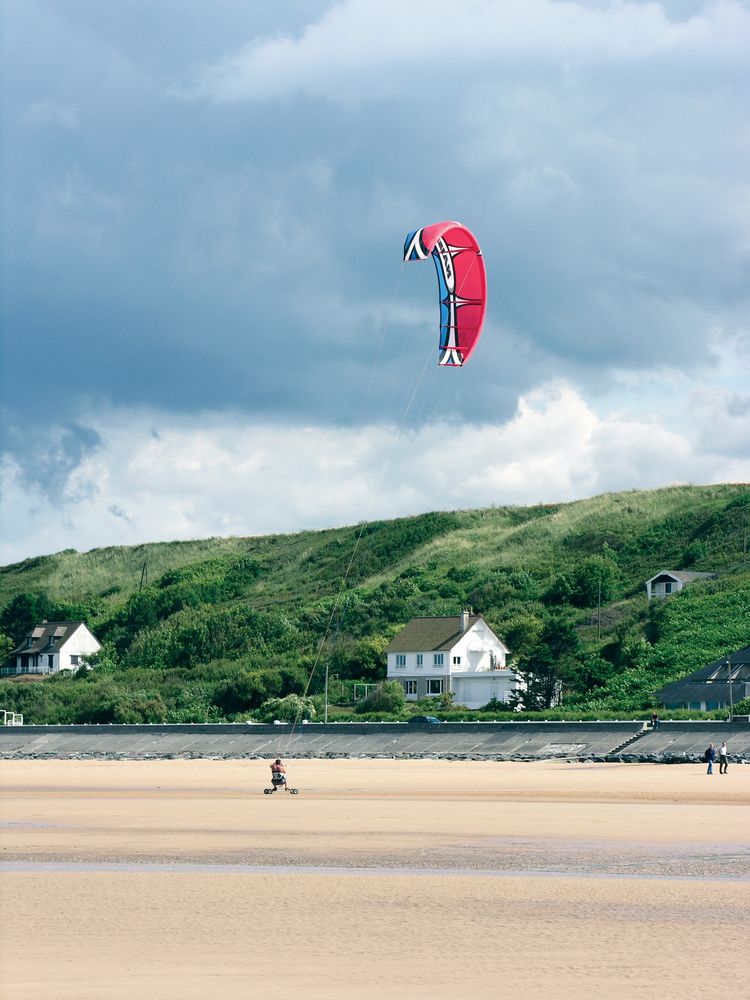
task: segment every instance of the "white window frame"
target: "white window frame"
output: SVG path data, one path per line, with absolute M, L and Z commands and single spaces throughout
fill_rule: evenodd
M 458 656 L 453 656 L 453 657 L 452 661 L 453 665 L 460 665 L 461 663 L 461 657 L 460 655 Z
M 403 680 L 405 695 L 418 695 L 417 680 Z
M 433 666 L 444 666 L 444 653 L 433 653 Z
M 395 666 L 398 668 L 404 668 L 406 665 L 406 654 L 395 654 Z
M 422 667 L 423 665 L 423 654 L 419 653 L 417 654 L 416 655 L 416 666 L 418 667 Z
M 438 695 L 443 693 L 444 689 L 444 678 L 440 677 L 441 678 L 428 678 L 428 695 Z M 438 685 L 438 690 L 432 690 L 434 685 Z

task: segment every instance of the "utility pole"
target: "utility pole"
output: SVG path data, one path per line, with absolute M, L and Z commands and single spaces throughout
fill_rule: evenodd
M 147 561 L 144 561 L 141 574 L 139 586 L 139 593 L 141 592 L 144 585 L 144 580 L 147 586 L 148 584 L 148 576 Z
M 733 722 L 733 699 L 732 676 L 732 657 L 730 653 L 727 661 L 728 669 L 729 699 L 729 723 Z
M 324 703 L 324 723 L 328 723 L 328 696 L 329 674 L 329 663 L 326 659 L 325 672 L 325 680 Z

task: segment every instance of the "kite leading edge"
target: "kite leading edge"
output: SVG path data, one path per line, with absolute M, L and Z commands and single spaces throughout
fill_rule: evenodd
M 404 246 L 404 261 L 423 260 L 432 255 L 438 276 L 440 308 L 440 331 L 439 366 L 461 366 L 468 360 L 480 337 L 486 309 L 486 276 L 481 250 L 476 239 L 469 229 L 454 220 L 426 226 L 408 234 Z

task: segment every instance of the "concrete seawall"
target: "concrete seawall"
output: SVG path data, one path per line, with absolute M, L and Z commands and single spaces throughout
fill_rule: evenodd
M 707 744 L 727 740 L 731 762 L 750 762 L 750 726 L 746 723 L 696 722 L 663 722 L 655 732 L 636 721 L 628 722 L 528 722 L 419 724 L 377 723 L 310 724 L 301 726 L 244 724 L 36 726 L 0 727 L 0 759 L 130 759 L 208 758 L 223 759 L 283 757 L 290 758 L 424 758 L 528 761 L 555 758 L 641 762 L 687 763 L 700 761 Z

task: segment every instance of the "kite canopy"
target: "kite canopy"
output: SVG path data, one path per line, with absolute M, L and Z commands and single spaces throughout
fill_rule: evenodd
M 440 345 L 439 366 L 461 366 L 468 360 L 480 337 L 486 309 L 486 275 L 480 247 L 470 230 L 454 220 L 430 225 L 408 234 L 404 246 L 404 261 L 423 260 L 432 255 L 437 271 L 440 305 Z

